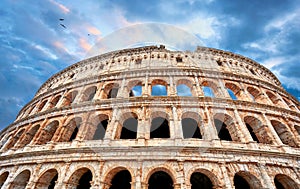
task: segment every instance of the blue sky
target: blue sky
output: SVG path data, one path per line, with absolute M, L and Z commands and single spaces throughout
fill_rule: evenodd
M 50 76 L 68 66 L 86 57 L 90 49 L 101 39 L 119 29 L 137 24 L 153 22 L 173 25 L 194 34 L 202 41 L 204 46 L 213 47 L 238 53 L 256 60 L 271 70 L 280 80 L 286 89 L 297 98 L 300 99 L 300 65 L 298 61 L 300 57 L 300 4 L 298 0 L 197 0 L 160 1 L 156 0 L 149 1 L 137 0 L 78 0 L 74 1 L 48 0 L 39 1 L 35 0 L 0 0 L 0 85 L 1 89 L 0 98 L 0 130 L 13 122 L 19 110 L 32 98 L 38 89 Z M 58 20 L 64 17 L 63 21 Z M 63 24 L 66 28 L 59 25 Z

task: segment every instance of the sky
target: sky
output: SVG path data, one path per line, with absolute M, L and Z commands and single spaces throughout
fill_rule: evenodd
M 102 39 L 123 28 L 145 23 L 157 23 L 166 24 L 177 27 L 194 35 L 201 41 L 203 46 L 212 47 L 237 53 L 250 58 L 260 63 L 269 69 L 278 77 L 285 89 L 299 100 L 300 96 L 300 52 L 300 4 L 298 0 L 176 0 L 151 0 L 147 1 L 141 0 L 50 0 L 0 0 L 0 7 L 0 130 L 12 123 L 16 117 L 20 109 L 29 102 L 42 84 L 52 75 L 68 66 L 86 58 Z

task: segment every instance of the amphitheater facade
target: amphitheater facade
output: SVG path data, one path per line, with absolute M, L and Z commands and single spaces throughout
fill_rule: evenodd
M 198 47 L 194 52 L 171 51 L 162 46 L 148 46 L 111 52 L 84 60 L 73 65 L 54 75 L 41 86 L 34 97 L 19 113 L 15 121 L 0 133 L 0 185 L 2 189 L 33 189 L 37 188 L 64 189 L 118 189 L 162 189 L 194 189 L 198 188 L 229 189 L 237 188 L 250 189 L 300 189 L 300 103 L 284 90 L 279 81 L 269 70 L 251 59 L 229 52 L 212 48 Z

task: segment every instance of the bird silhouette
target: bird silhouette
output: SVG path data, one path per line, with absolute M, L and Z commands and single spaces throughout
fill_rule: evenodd
M 59 24 L 64 28 L 65 28 L 67 27 L 63 24 Z
M 65 19 L 61 18 L 58 20 L 62 21 Z

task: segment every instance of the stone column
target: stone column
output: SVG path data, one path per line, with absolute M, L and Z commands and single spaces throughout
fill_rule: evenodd
M 40 127 L 38 131 L 35 136 L 34 136 L 32 140 L 29 144 L 29 145 L 36 144 L 38 141 L 42 132 L 44 131 L 45 125 L 48 121 L 48 118 L 46 118 L 40 125 Z
M 176 96 L 177 93 L 176 86 L 173 82 L 173 77 L 171 76 L 169 76 L 169 84 L 167 92 L 168 94 L 166 95 L 171 96 Z
M 65 162 L 62 167 L 61 174 L 61 176 L 59 176 L 54 189 L 67 189 L 69 185 L 68 180 L 66 179 L 70 179 L 67 176 L 68 174 L 71 163 L 72 162 Z M 76 189 L 76 186 L 75 187 Z
M 220 164 L 219 166 L 223 175 L 223 181 L 225 185 L 223 188 L 229 189 L 233 189 L 233 187 L 230 181 L 232 179 L 228 177 L 230 176 L 229 175 L 226 168 L 226 164 L 224 163 L 220 163 Z
M 124 89 L 126 80 L 125 77 L 125 75 L 124 75 L 122 80 L 121 87 L 119 89 L 117 96 L 117 98 L 124 97 L 125 97 L 124 91 L 125 93 L 125 87 Z
M 242 120 L 236 108 L 234 110 L 234 114 L 237 121 L 236 127 L 239 132 L 240 130 L 239 134 L 242 136 L 239 136 L 242 143 L 243 142 L 248 142 L 253 141 L 253 140 L 245 124 Z
M 205 117 L 203 120 L 204 122 L 203 127 L 205 130 L 204 129 L 204 134 L 205 138 L 203 139 L 210 140 L 219 140 L 218 134 L 214 124 L 213 122 L 213 118 L 211 118 L 211 115 L 207 107 L 205 105 L 204 109 L 204 113 Z
M 183 137 L 183 133 L 180 119 L 179 118 L 177 112 L 177 108 L 176 106 L 172 106 L 172 112 L 173 116 L 172 114 L 174 125 L 174 138 L 177 139 L 182 139 Z
M 118 119 L 119 109 L 117 108 L 113 108 L 112 117 L 111 121 L 110 122 L 107 127 L 105 135 L 104 140 L 113 140 L 115 137 L 117 129 L 117 127 L 119 123 L 118 124 Z
M 281 140 L 274 128 L 270 121 L 265 114 L 266 113 L 262 113 L 264 119 L 268 127 L 268 129 L 271 133 L 273 137 L 275 144 L 280 145 L 278 146 L 282 146 L 284 145 Z
M 150 96 L 149 91 L 149 85 L 148 81 L 149 83 L 149 78 L 148 73 L 146 73 L 146 77 L 144 83 L 144 85 L 142 87 L 142 95 L 143 97 L 147 97 Z M 151 88 L 151 85 L 150 86 Z
M 264 188 L 262 189 L 269 189 L 273 188 L 273 184 L 271 183 L 273 183 L 271 179 L 267 173 L 266 169 L 266 165 L 264 164 L 258 164 L 258 167 L 260 171 L 261 175 L 263 179 L 262 181 L 264 184 Z
M 201 87 L 198 79 L 197 76 L 194 76 L 195 83 L 196 83 L 195 87 L 194 87 L 196 91 L 196 95 L 199 97 L 204 97 L 204 94 Z
M 28 183 L 26 187 L 26 189 L 31 189 L 35 187 L 38 183 L 38 178 L 39 180 L 38 175 L 39 177 L 39 172 L 42 166 L 42 164 L 37 164 L 34 170 L 29 179 Z

